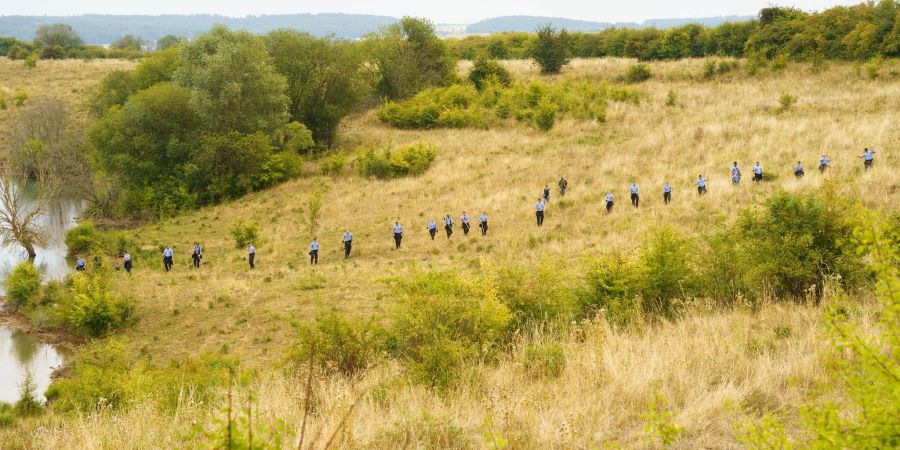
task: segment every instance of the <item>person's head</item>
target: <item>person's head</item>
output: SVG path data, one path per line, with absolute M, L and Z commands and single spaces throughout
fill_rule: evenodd
M 760 165 L 760 164 L 757 160 L 756 165 Z
M 870 150 L 868 148 L 864 148 L 865 153 L 866 152 Z
M 316 241 L 317 239 L 317 237 L 315 237 L 314 236 L 313 241 Z
M 798 160 L 797 163 L 799 166 L 801 163 L 801 161 Z
M 698 178 L 702 178 L 702 174 L 700 174 L 699 173 Z
M 733 163 L 735 167 L 736 165 L 737 167 L 738 163 L 736 161 Z

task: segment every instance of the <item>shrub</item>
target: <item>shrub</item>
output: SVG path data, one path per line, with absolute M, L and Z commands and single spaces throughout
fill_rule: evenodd
M 843 217 L 841 211 L 846 206 L 832 198 L 822 200 L 814 194 L 799 196 L 781 192 L 769 198 L 761 209 L 749 209 L 742 214 L 737 225 L 743 248 L 750 260 L 750 275 L 757 286 L 770 285 L 776 296 L 792 295 L 801 298 L 812 286 L 819 296 L 826 280 L 833 275 L 839 275 L 844 284 L 851 286 L 861 280 L 862 262 L 858 255 L 846 246 L 846 237 L 850 235 L 852 228 Z
M 535 126 L 543 131 L 549 131 L 554 126 L 556 117 L 557 109 L 554 105 L 548 102 L 542 104 L 535 110 L 534 117 Z
M 666 103 L 665 101 L 666 106 L 673 107 L 677 105 L 677 95 L 675 91 L 671 90 L 669 90 L 667 94 Z
M 473 67 L 469 75 L 469 81 L 473 83 L 478 90 L 482 90 L 489 83 L 506 87 L 510 85 L 511 81 L 511 77 L 508 71 L 501 64 L 494 60 L 487 59 L 482 57 L 475 60 Z
M 21 262 L 15 266 L 5 281 L 6 294 L 10 301 L 10 306 L 15 310 L 22 306 L 26 305 L 34 299 L 40 288 L 40 274 L 30 260 Z
M 301 154 L 307 152 L 314 148 L 315 144 L 312 131 L 307 128 L 304 124 L 297 122 L 290 122 L 275 132 L 275 143 L 281 150 Z
M 122 343 L 115 340 L 102 340 L 81 348 L 73 360 L 70 377 L 59 379 L 53 382 L 45 394 L 49 402 L 62 411 L 79 410 L 93 410 L 104 407 L 116 408 L 122 406 L 129 400 L 137 397 L 152 380 L 144 365 L 137 363 Z
M 779 99 L 779 107 L 777 110 L 778 113 L 788 112 L 797 101 L 797 97 L 791 95 L 784 92 Z
M 35 68 L 37 64 L 37 62 L 40 57 L 40 53 L 38 52 L 33 52 L 25 58 L 24 63 L 25 67 L 30 68 Z
M 674 312 L 673 300 L 693 295 L 693 287 L 695 283 L 695 273 L 691 263 L 694 258 L 695 250 L 689 241 L 676 232 L 672 227 L 662 227 L 651 230 L 650 234 L 643 244 L 641 251 L 642 274 L 641 279 L 641 291 L 644 311 L 667 317 L 671 317 Z
M 65 243 L 68 249 L 69 254 L 80 254 L 96 252 L 102 248 L 102 238 L 100 233 L 92 222 L 88 221 L 83 221 L 73 228 L 67 231 L 65 235 Z
M 430 144 L 421 142 L 400 149 L 394 152 L 388 151 L 379 154 L 370 149 L 364 152 L 358 159 L 359 172 L 362 176 L 383 179 L 390 179 L 424 173 L 433 161 L 436 155 L 436 149 Z
M 883 65 L 883 60 L 880 56 L 876 56 L 868 61 L 864 66 L 865 72 L 868 78 L 875 80 L 874 79 L 878 78 L 881 69 Z
M 346 157 L 343 152 L 337 152 L 324 159 L 320 164 L 320 169 L 323 175 L 339 176 L 343 173 L 346 162 Z
M 36 415 L 41 409 L 41 404 L 34 395 L 37 386 L 30 368 L 26 368 L 24 379 L 20 387 L 20 397 L 14 406 L 17 415 L 21 417 L 26 417 Z
M 15 103 L 17 107 L 22 107 L 29 98 L 28 92 L 24 90 L 19 90 L 14 93 L 13 98 Z
M 571 60 L 570 39 L 569 34 L 564 30 L 557 30 L 549 25 L 540 27 L 536 31 L 536 36 L 528 53 L 529 55 L 541 69 L 541 73 L 546 74 L 558 73 Z
M 262 163 L 258 171 L 252 175 L 251 185 L 255 190 L 266 188 L 297 177 L 300 175 L 302 167 L 302 159 L 294 151 L 284 150 L 273 155 L 268 160 Z
M 552 342 L 527 347 L 525 351 L 524 367 L 530 373 L 539 376 L 555 378 L 561 375 L 565 368 L 566 364 L 566 356 L 563 348 L 559 343 Z
M 425 274 L 417 274 L 407 279 L 394 281 L 391 292 L 396 301 L 390 313 L 390 331 L 389 348 L 406 363 L 413 380 L 440 388 L 450 387 L 456 383 L 460 372 L 467 363 L 480 359 L 493 357 L 497 347 L 507 341 L 513 316 L 507 307 L 499 300 L 491 282 L 469 283 L 451 273 L 430 272 Z
M 629 83 L 637 83 L 649 80 L 652 76 L 650 69 L 648 65 L 641 63 L 637 63 L 639 64 L 634 64 L 628 67 L 625 76 L 625 81 Z
M 112 281 L 108 273 L 103 270 L 97 270 L 87 274 L 77 274 L 72 279 L 72 295 L 66 303 L 62 305 L 58 313 L 62 323 L 88 337 L 102 337 L 126 325 L 131 317 L 134 309 L 133 300 L 110 293 Z
M 299 327 L 300 337 L 296 350 L 291 353 L 290 360 L 296 364 L 302 364 L 312 360 L 329 371 L 351 376 L 359 374 L 369 368 L 378 357 L 382 347 L 382 333 L 377 323 L 372 320 L 366 321 L 351 321 L 334 313 L 329 313 L 318 316 L 315 325 L 303 325 Z
M 628 255 L 621 253 L 612 253 L 596 258 L 585 259 L 582 270 L 585 286 L 580 295 L 580 301 L 583 312 L 603 311 L 606 318 L 612 325 L 626 326 L 639 320 L 641 313 L 640 304 L 637 300 L 640 278 L 640 270 L 634 259 Z
M 743 297 L 751 299 L 757 299 L 757 290 L 751 288 L 747 275 L 750 271 L 749 262 L 746 254 L 741 247 L 739 240 L 730 231 L 709 237 L 706 241 L 708 249 L 704 254 L 703 263 L 699 268 L 700 284 L 703 288 L 705 296 L 728 305 Z
M 234 226 L 231 230 L 231 233 L 235 241 L 235 248 L 240 249 L 247 247 L 252 243 L 258 243 L 259 237 L 259 226 L 255 223 L 243 223 Z
M 563 264 L 547 260 L 534 267 L 505 267 L 498 270 L 496 274 L 489 277 L 495 277 L 499 300 L 511 311 L 515 318 L 516 326 L 522 328 L 553 327 L 561 324 L 566 325 L 579 314 L 579 301 L 574 276 Z

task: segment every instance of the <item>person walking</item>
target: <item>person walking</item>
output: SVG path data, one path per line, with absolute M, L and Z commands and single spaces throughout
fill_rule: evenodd
M 79 255 L 76 259 L 75 268 L 76 271 L 82 272 L 86 270 L 86 261 L 83 257 Z
M 453 221 L 449 214 L 447 214 L 444 219 L 445 227 L 445 231 L 448 239 L 450 238 L 453 233 Z
M 129 252 L 125 251 L 123 254 L 123 266 L 126 271 L 129 275 L 131 275 L 132 265 L 132 258 Z
M 248 247 L 248 260 L 250 268 L 251 269 L 255 269 L 255 261 L 256 249 L 255 247 L 251 242 Z
M 351 253 L 352 245 L 352 234 L 348 229 L 344 234 L 343 238 L 344 254 L 344 259 L 348 259 Z
M 753 169 L 754 176 L 753 177 L 753 181 L 756 182 L 761 182 L 763 179 L 763 172 L 761 166 L 759 162 L 756 162 L 756 163 Z
M 199 269 L 202 258 L 202 248 L 199 243 L 195 243 L 192 253 L 193 267 Z
M 827 169 L 830 162 L 830 159 L 824 154 L 822 154 L 819 161 L 819 169 L 820 173 L 824 173 Z
M 707 183 L 706 179 L 703 178 L 702 174 L 697 176 L 699 177 L 698 178 L 696 182 L 697 186 L 698 194 L 699 195 L 701 196 L 706 194 L 707 192 Z
M 612 208 L 613 210 L 614 202 L 614 198 L 612 193 L 608 192 L 605 197 L 606 205 L 606 210 L 607 214 L 611 213 Z
M 428 231 L 430 235 L 432 241 L 434 241 L 436 233 L 436 228 L 437 226 L 435 221 L 434 220 L 430 220 L 428 224 Z
M 633 207 L 637 208 L 639 205 L 639 196 L 638 191 L 639 189 L 636 183 L 632 183 L 630 187 L 630 197 Z
M 796 165 L 794 167 L 794 174 L 798 179 L 803 177 L 805 174 L 803 166 L 801 162 L 802 161 L 798 161 Z
M 310 265 L 317 265 L 318 260 L 319 244 L 315 236 L 310 244 L 310 249 L 309 253 L 310 259 Z
M 735 184 L 739 183 L 742 177 L 742 174 L 739 167 L 737 162 L 735 161 L 732 166 L 731 169 L 732 180 Z
M 480 220 L 479 226 L 481 230 L 482 236 L 486 236 L 488 229 L 488 217 L 485 211 L 479 216 L 479 222 Z
M 867 170 L 873 167 L 874 161 L 874 155 L 877 151 L 865 148 L 863 154 L 859 157 L 864 159 L 864 170 L 868 171 Z
M 172 269 L 173 265 L 173 258 L 174 252 L 172 248 L 169 246 L 163 250 L 163 259 L 165 271 L 168 272 Z
M 663 188 L 663 192 L 664 204 L 668 205 L 671 201 L 671 196 L 672 188 L 669 182 L 667 180 L 664 184 Z
M 558 183 L 560 195 L 560 197 L 564 197 L 567 189 L 568 183 L 565 177 L 561 177 L 561 178 Z
M 542 199 L 538 199 L 537 203 L 535 204 L 536 218 L 538 227 L 542 226 L 544 219 L 544 214 L 545 204 Z
M 393 227 L 392 231 L 394 236 L 395 246 L 396 250 L 401 248 L 402 235 L 403 231 L 402 226 L 398 220 Z
M 543 196 L 544 202 L 549 203 L 550 199 L 550 190 L 549 185 L 545 185 L 545 187 L 543 190 Z
M 466 236 L 468 236 L 470 229 L 470 219 L 468 215 L 467 215 L 464 210 L 462 217 L 461 218 L 461 222 L 465 237 Z

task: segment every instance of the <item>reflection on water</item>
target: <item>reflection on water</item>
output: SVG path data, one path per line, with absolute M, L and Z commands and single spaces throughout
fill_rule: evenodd
M 69 270 L 66 259 L 67 251 L 64 241 L 65 232 L 76 225 L 76 220 L 84 210 L 85 205 L 83 200 L 61 198 L 54 201 L 50 206 L 47 213 L 41 216 L 37 221 L 45 232 L 47 239 L 46 246 L 36 246 L 36 255 L 35 265 L 42 274 L 44 280 L 58 280 L 64 278 Z M 27 254 L 24 248 L 19 245 L 11 245 L 9 246 L 0 246 L 0 281 L 4 280 L 16 264 L 27 259 Z M 0 292 L 2 292 L 2 283 L 0 283 Z
M 36 337 L 17 331 L 13 330 L 6 325 L 0 323 L 0 402 L 15 403 L 20 397 L 21 387 L 26 373 L 26 369 L 31 371 L 36 385 L 33 395 L 42 402 L 46 400 L 43 395 L 50 383 L 53 370 L 63 364 L 65 358 L 64 354 L 52 345 L 41 343 Z

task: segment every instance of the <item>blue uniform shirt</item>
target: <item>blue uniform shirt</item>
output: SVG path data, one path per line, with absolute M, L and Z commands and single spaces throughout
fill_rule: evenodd
M 798 171 L 803 171 L 803 167 L 802 164 L 799 163 L 795 165 L 795 170 Z
M 461 222 L 466 224 L 470 222 L 469 216 L 465 215 L 463 215 L 461 219 Z
M 874 151 L 870 150 L 864 152 L 863 156 L 866 161 L 872 161 L 874 158 Z
M 248 246 L 248 254 L 254 254 L 256 253 L 256 249 L 255 248 L 252 244 Z
M 85 260 L 81 258 L 78 258 L 76 261 L 76 267 L 84 267 L 86 264 Z
M 823 156 L 820 159 L 820 165 L 822 166 L 826 166 L 828 165 L 830 161 L 827 157 Z
M 605 197 L 606 202 L 613 202 L 613 195 L 611 193 L 607 193 Z
M 436 222 L 433 220 L 431 220 L 428 225 L 428 229 L 431 230 L 437 229 L 436 228 Z
M 671 185 L 669 183 L 665 183 L 663 189 L 664 193 L 670 193 L 672 188 L 671 189 Z
M 636 184 L 632 184 L 630 188 L 630 192 L 633 194 L 637 194 L 638 192 L 638 187 Z
M 731 169 L 732 176 L 741 174 L 740 173 L 740 170 L 737 165 L 733 165 Z
M 483 222 L 487 222 L 488 220 L 488 216 L 486 214 L 482 214 L 480 217 L 480 221 Z
M 739 174 L 735 173 L 732 176 L 732 181 L 734 182 L 738 182 L 740 181 L 740 177 Z
M 755 175 L 756 173 L 757 175 L 762 174 L 762 169 L 760 165 L 758 164 L 756 165 L 755 165 L 753 170 Z
M 698 177 L 697 183 L 696 181 L 698 187 L 705 187 L 706 185 L 706 181 L 704 178 L 700 177 L 699 179 Z
M 538 201 L 535 206 L 536 210 L 536 211 L 540 212 L 544 211 L 545 205 L 543 201 Z
M 319 243 L 316 241 L 312 241 L 310 245 L 310 251 L 319 250 Z
M 172 257 L 173 255 L 173 251 L 171 248 L 167 247 L 168 248 L 164 249 L 163 255 L 166 257 Z
M 452 225 L 453 223 L 452 218 L 451 218 L 448 216 L 444 218 L 444 221 L 445 225 Z
M 348 242 L 352 240 L 352 235 L 349 231 L 344 234 L 344 239 L 343 237 L 344 242 Z
M 395 224 L 393 227 L 393 232 L 396 234 L 402 233 L 402 225 L 398 224 Z

